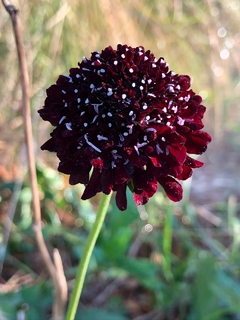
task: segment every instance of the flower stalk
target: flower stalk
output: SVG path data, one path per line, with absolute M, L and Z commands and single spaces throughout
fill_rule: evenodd
M 87 270 L 92 253 L 97 239 L 103 224 L 106 214 L 110 202 L 111 196 L 111 192 L 109 195 L 103 194 L 100 203 L 97 215 L 91 231 L 87 240 L 86 244 L 84 248 L 83 254 L 79 264 L 76 277 L 74 286 L 66 316 L 66 320 L 74 320 L 82 290 Z

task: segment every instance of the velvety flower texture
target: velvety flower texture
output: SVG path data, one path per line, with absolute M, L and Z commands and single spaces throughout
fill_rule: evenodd
M 201 104 L 202 99 L 190 89 L 190 78 L 186 75 L 179 75 L 169 70 L 168 65 L 163 58 L 156 59 L 150 51 L 145 51 L 142 46 L 134 48 L 119 44 L 116 50 L 109 46 L 101 52 L 93 52 L 90 59 L 84 58 L 77 68 L 71 68 L 69 76 L 60 76 L 55 84 L 48 89 L 44 107 L 39 112 L 41 117 L 56 127 L 51 134 L 51 138 L 41 148 L 45 150 L 56 152 L 60 162 L 58 170 L 70 176 L 70 184 L 81 183 L 87 185 L 81 199 L 87 199 L 93 197 L 96 193 L 101 192 L 108 194 L 112 191 L 116 191 L 116 202 L 119 209 L 123 211 L 127 207 L 126 192 L 127 185 L 132 191 L 134 200 L 137 205 L 145 204 L 157 190 L 158 183 L 163 187 L 168 197 L 175 202 L 182 199 L 182 188 L 178 180 L 184 180 L 192 176 L 192 169 L 201 167 L 203 163 L 192 158 L 187 154 L 200 154 L 204 152 L 212 138 L 205 132 L 201 131 L 203 127 L 202 120 L 206 108 Z M 92 167 L 93 171 L 89 179 Z

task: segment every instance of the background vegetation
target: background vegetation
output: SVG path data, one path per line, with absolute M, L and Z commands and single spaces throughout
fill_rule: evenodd
M 240 188 L 239 153 L 240 113 L 239 97 L 240 91 L 240 33 L 239 29 L 240 5 L 239 0 L 169 0 L 114 0 L 69 0 L 39 1 L 15 0 L 13 4 L 19 8 L 24 31 L 24 42 L 28 60 L 31 83 L 31 101 L 39 186 L 42 204 L 43 233 L 49 248 L 57 247 L 61 254 L 70 291 L 71 290 L 76 269 L 89 230 L 94 220 L 99 199 L 98 196 L 90 201 L 80 201 L 82 190 L 81 185 L 69 188 L 67 177 L 58 173 L 55 155 L 40 151 L 39 147 L 47 139 L 51 128 L 40 120 L 37 111 L 43 104 L 46 88 L 56 81 L 59 74 L 67 74 L 68 70 L 93 51 L 102 49 L 109 45 L 115 46 L 120 42 L 133 46 L 142 45 L 153 52 L 156 57 L 163 56 L 176 73 L 191 75 L 194 92 L 202 94 L 207 109 L 205 129 L 213 135 L 213 140 L 205 156 L 200 158 L 206 163 L 205 167 L 196 171 L 191 181 L 185 182 L 185 198 L 179 203 L 173 204 L 166 200 L 160 189 L 146 206 L 136 208 L 129 194 L 129 208 L 124 212 L 119 212 L 113 201 L 92 258 L 77 319 L 86 320 L 203 320 L 240 319 L 240 214 L 239 210 Z M 1 228 L 0 241 L 0 319 L 18 319 L 41 320 L 50 318 L 52 299 L 52 287 L 36 247 L 30 203 L 31 199 L 21 116 L 21 94 L 17 59 L 11 23 L 8 15 L 2 6 L 0 13 L 0 215 Z

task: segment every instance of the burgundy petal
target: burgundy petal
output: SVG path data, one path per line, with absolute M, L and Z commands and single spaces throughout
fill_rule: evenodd
M 118 185 L 115 190 L 117 192 L 116 195 L 116 203 L 118 208 L 122 211 L 126 209 L 127 207 L 127 203 L 126 190 L 127 184 L 125 183 L 121 185 Z
M 194 135 L 188 136 L 188 140 L 187 138 L 186 143 L 187 152 L 191 154 L 201 154 L 206 151 L 207 147 L 207 144 L 211 141 L 211 137 L 205 132 L 198 132 Z
M 182 167 L 182 171 L 177 177 L 178 180 L 185 180 L 191 177 L 192 176 L 192 172 L 193 172 L 191 167 L 187 166 L 188 165 L 183 165 Z
M 100 192 L 102 190 L 102 186 L 101 183 L 99 183 L 101 176 L 101 171 L 98 169 L 94 169 L 92 175 L 88 184 L 87 185 L 81 198 L 84 200 L 88 199 L 96 195 L 96 193 Z
M 143 205 L 147 203 L 149 199 L 149 198 L 153 196 L 157 190 L 157 182 L 153 181 L 155 182 L 147 182 L 144 189 L 139 190 L 139 189 L 135 192 L 133 194 L 133 198 L 136 204 L 139 205 Z
M 165 176 L 157 181 L 161 184 L 165 191 L 169 199 L 175 202 L 179 201 L 181 200 L 183 195 L 181 194 L 183 193 L 182 186 L 173 178 L 169 176 Z

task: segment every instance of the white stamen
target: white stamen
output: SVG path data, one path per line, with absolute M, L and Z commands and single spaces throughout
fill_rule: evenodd
M 114 62 L 114 65 L 117 65 L 118 63 L 118 61 L 116 59 Z
M 126 94 L 122 94 L 122 99 L 126 99 L 127 95 Z
M 105 118 L 107 116 L 104 114 L 102 114 L 102 118 Z
M 75 88 L 74 93 L 78 93 L 78 89 L 76 89 Z
M 93 119 L 92 123 L 94 123 L 98 117 L 98 115 L 96 115 Z
M 167 112 L 167 108 L 165 107 L 161 110 L 165 113 Z
M 108 138 L 101 135 L 97 135 L 97 139 L 100 141 L 101 140 L 108 140 Z
M 125 165 L 130 162 L 129 161 L 127 158 L 126 160 L 123 164 Z
M 136 85 L 136 83 L 132 83 L 132 87 L 135 87 Z
M 128 136 L 128 133 L 126 132 L 123 133 L 124 136 Z
M 160 147 L 159 144 L 156 144 L 156 150 L 158 154 L 163 153 L 163 151 Z
M 162 137 L 161 139 L 164 143 L 166 141 L 165 137 Z
M 60 119 L 59 124 L 61 124 L 66 118 L 66 116 L 64 116 Z
M 68 105 L 65 101 L 64 107 L 67 107 Z
M 112 88 L 108 88 L 108 91 L 107 95 L 110 96 L 114 93 L 113 92 Z
M 80 114 L 80 116 L 84 115 L 85 113 L 85 111 L 82 111 Z
M 149 85 L 152 81 L 152 79 L 148 79 L 147 83 L 148 82 Z
M 142 106 L 143 110 L 146 110 L 148 107 L 146 103 L 144 103 L 143 108 Z
M 144 143 L 137 143 L 137 148 L 139 148 L 143 147 L 147 145 L 147 142 L 142 142 Z
M 140 90 L 143 90 L 145 88 L 142 86 L 140 86 Z
M 66 94 L 66 91 L 65 90 L 61 90 L 63 94 Z
M 81 101 L 80 97 L 79 99 L 78 97 L 77 102 L 80 103 Z
M 99 112 L 99 104 L 93 104 L 94 110 L 98 115 Z
M 142 78 L 141 83 L 145 84 L 145 80 L 143 79 Z
M 80 74 L 76 74 L 76 78 L 80 78 Z
M 157 67 L 155 63 L 153 65 L 152 63 L 152 68 L 156 68 Z
M 121 142 L 125 141 L 124 140 L 124 138 L 122 134 L 120 132 L 119 137 Z
M 86 68 L 82 68 L 83 71 L 90 71 L 90 69 Z
M 129 116 L 132 116 L 134 112 L 132 111 L 130 111 L 129 114 Z
M 144 131 L 151 132 L 156 132 L 158 131 L 154 128 L 148 128 Z
M 101 73 L 105 73 L 107 71 L 105 69 L 101 69 L 99 70 Z
M 109 112 L 106 114 L 110 117 L 112 117 L 112 113 L 110 112 Z
M 134 146 L 134 148 L 136 151 L 139 156 L 139 151 L 137 146 Z
M 146 94 L 149 96 L 156 97 L 154 94 L 150 93 Z
M 169 122 L 167 122 L 166 125 L 169 126 L 172 124 Z
M 95 150 L 100 153 L 101 153 L 101 150 L 88 140 L 87 134 L 85 134 L 84 137 L 88 145 L 89 145 Z
M 147 61 L 148 59 L 148 57 L 146 56 L 144 56 L 144 61 Z
M 133 130 L 133 124 L 127 126 L 129 129 L 129 134 L 132 134 Z
M 90 84 L 90 89 L 91 89 L 95 88 L 94 84 Z
M 121 54 L 121 56 L 124 60 L 125 57 L 125 54 Z
M 166 147 L 166 155 L 169 155 L 169 149 L 170 148 Z
M 162 78 L 165 78 L 166 76 L 166 74 L 162 73 Z
M 139 56 L 143 55 L 143 52 L 139 52 L 139 54 L 138 52 Z
M 88 123 L 85 123 L 83 124 L 85 128 L 86 127 L 88 126 Z
M 147 137 L 146 134 L 143 138 L 144 141 L 147 141 Z
M 180 90 L 180 85 L 177 85 L 176 88 L 178 90 Z
M 129 70 L 130 73 L 133 73 L 134 71 L 131 67 Z
M 112 123 L 108 123 L 108 127 L 112 127 Z
M 88 104 L 89 103 L 89 99 L 88 98 L 85 100 L 85 104 Z
M 183 124 L 184 126 L 184 121 L 185 123 L 184 119 L 183 119 L 180 117 L 178 117 L 178 122 L 177 123 L 182 126 Z
M 70 131 L 72 131 L 72 123 L 70 122 L 65 124 L 66 128 Z
M 149 115 L 147 116 L 146 117 L 147 122 L 149 119 L 150 121 L 150 116 Z

